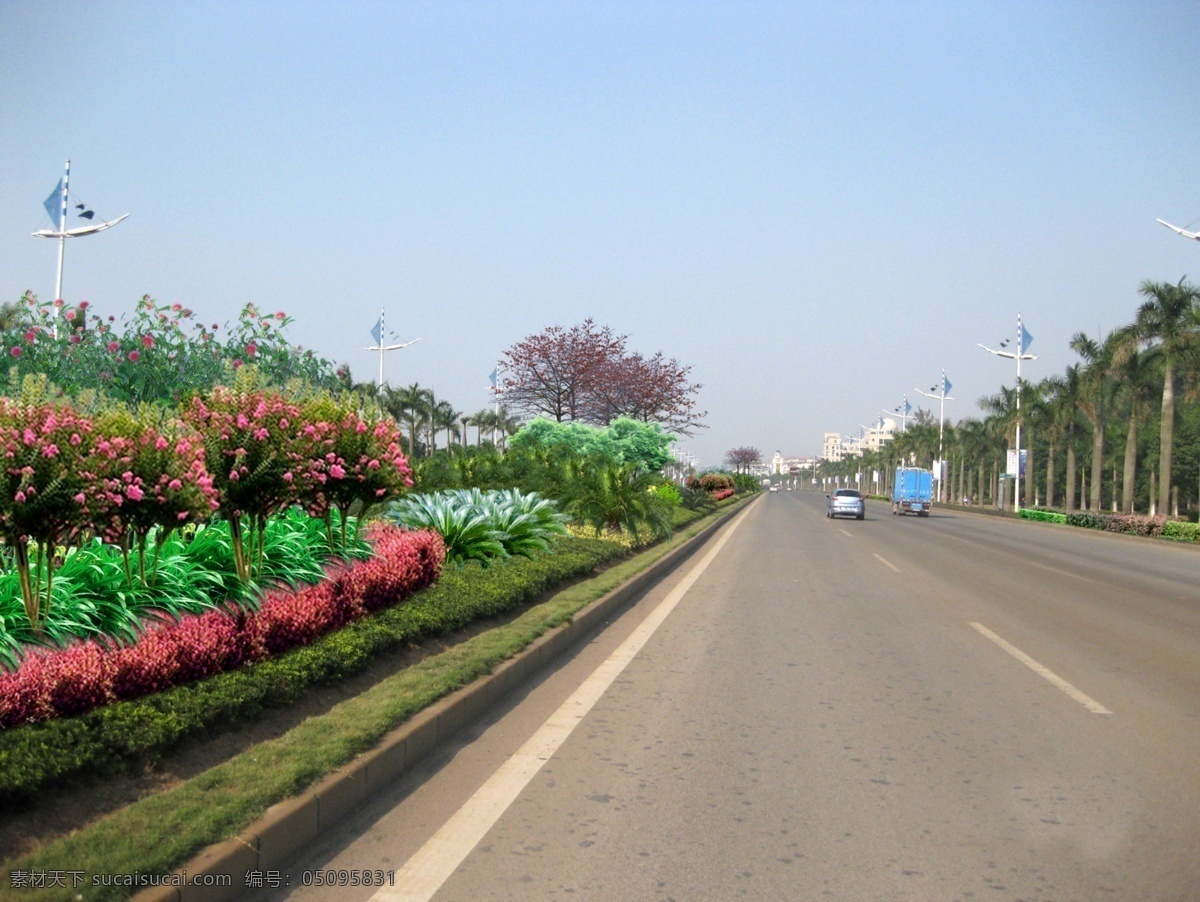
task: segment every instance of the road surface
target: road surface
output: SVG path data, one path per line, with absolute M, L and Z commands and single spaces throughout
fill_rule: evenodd
M 1200 899 L 1200 549 L 1165 542 L 937 510 L 929 518 L 893 517 L 885 503 L 869 503 L 865 521 L 825 519 L 823 495 L 783 491 L 762 496 L 680 569 L 574 657 L 272 878 L 288 884 L 263 898 L 304 900 L 677 899 Z M 339 876 L 385 886 L 303 886 Z

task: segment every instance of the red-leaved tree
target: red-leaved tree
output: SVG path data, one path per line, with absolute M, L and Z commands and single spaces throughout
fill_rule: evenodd
M 528 416 L 544 416 L 559 422 L 573 421 L 605 426 L 621 416 L 662 425 L 666 430 L 685 435 L 702 426 L 703 411 L 697 411 L 696 396 L 701 386 L 689 380 L 691 368 L 659 352 L 648 358 L 638 352 L 626 353 L 626 337 L 598 325 L 590 318 L 569 329 L 554 325 L 513 345 L 504 353 L 498 367 L 504 403 L 511 411 Z
M 725 462 L 734 468 L 737 473 L 748 473 L 752 465 L 761 463 L 762 459 L 761 451 L 752 447 L 740 447 L 726 451 Z
M 648 358 L 637 352 L 606 360 L 592 384 L 589 396 L 592 406 L 589 419 L 605 426 L 620 416 L 661 425 L 666 431 L 688 436 L 704 425 L 699 421 L 706 415 L 706 411 L 698 411 L 696 397 L 702 385 L 688 381 L 692 367 L 682 365 L 674 358 L 667 359 L 660 351 Z
M 522 340 L 505 351 L 497 367 L 505 403 L 511 410 L 532 416 L 542 415 L 557 421 L 587 421 L 593 404 L 593 386 L 607 362 L 623 355 L 627 336 L 614 334 L 610 327 L 599 327 L 589 318 L 581 324 L 568 329 L 555 325 Z

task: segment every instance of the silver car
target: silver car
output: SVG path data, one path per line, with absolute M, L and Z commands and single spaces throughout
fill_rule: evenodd
M 859 520 L 863 520 L 865 515 L 865 504 L 863 495 L 857 490 L 851 489 L 837 489 L 834 493 L 828 496 L 827 518 L 834 518 L 840 516 L 852 516 Z

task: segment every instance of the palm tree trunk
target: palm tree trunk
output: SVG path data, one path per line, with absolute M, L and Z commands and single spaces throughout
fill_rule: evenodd
M 1131 412 L 1125 449 L 1121 502 L 1121 511 L 1127 513 L 1134 513 L 1134 485 L 1136 473 L 1137 429 L 1135 415 Z
M 1164 384 L 1161 408 L 1159 478 L 1158 495 L 1158 512 L 1163 512 L 1167 510 L 1170 495 L 1174 416 L 1175 407 L 1174 398 L 1174 360 L 1165 355 L 1164 372 Z
M 1089 509 L 1096 511 L 1101 510 L 1101 494 L 1103 474 L 1103 454 L 1105 433 L 1103 420 L 1098 410 L 1097 422 L 1094 431 L 1091 474 L 1091 492 Z
M 1046 483 L 1046 505 L 1049 509 L 1054 507 L 1054 489 L 1055 467 L 1055 458 L 1056 450 L 1053 444 L 1049 444 L 1048 453 Z
M 1075 498 L 1075 488 L 1077 464 L 1073 438 L 1073 430 L 1069 430 L 1067 441 L 1067 455 L 1065 489 L 1066 493 L 1065 502 L 1065 508 L 1066 512 L 1072 512 L 1076 509 Z
M 1030 428 L 1026 437 L 1028 445 L 1026 466 L 1025 473 L 1025 486 L 1024 499 L 1026 507 L 1032 507 L 1036 506 L 1034 486 L 1034 462 L 1033 451 L 1034 445 L 1032 429 Z M 1018 448 L 1018 461 L 1019 463 L 1020 451 Z

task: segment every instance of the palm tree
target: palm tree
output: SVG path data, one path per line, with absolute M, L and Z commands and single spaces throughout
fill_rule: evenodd
M 1101 493 L 1103 477 L 1104 453 L 1107 407 L 1114 387 L 1111 374 L 1113 358 L 1121 339 L 1113 333 L 1098 342 L 1080 331 L 1072 339 L 1069 346 L 1083 358 L 1085 366 L 1081 374 L 1081 392 L 1078 398 L 1078 405 L 1092 423 L 1093 436 L 1090 501 L 1089 509 L 1098 511 L 1101 506 Z
M 980 398 L 977 404 L 984 412 L 990 414 L 988 422 L 993 432 L 1009 447 L 1014 443 L 1018 419 L 1017 390 L 1002 385 L 998 393 Z M 1014 481 L 1014 505 L 1017 501 L 1016 494 L 1019 489 L 1019 481 Z
M 1065 377 L 1051 376 L 1042 380 L 1037 387 L 1038 402 L 1035 415 L 1041 425 L 1041 430 L 1044 435 L 1047 448 L 1045 505 L 1052 508 L 1055 504 L 1056 461 L 1057 449 L 1065 442 L 1067 416 L 1074 416 L 1075 408 L 1074 397 L 1067 398 L 1067 381 Z
M 1167 512 L 1170 497 L 1175 408 L 1176 373 L 1183 362 L 1196 354 L 1200 339 L 1197 310 L 1200 299 L 1200 290 L 1181 279 L 1177 285 L 1144 280 L 1138 292 L 1148 299 L 1139 309 L 1130 330 L 1132 337 L 1143 342 L 1157 344 L 1162 354 L 1163 386 L 1161 403 L 1159 465 L 1158 512 Z
M 432 391 L 421 388 L 417 382 L 402 389 L 388 389 L 388 411 L 396 420 L 405 422 L 408 427 L 410 447 L 408 456 L 416 458 L 416 442 L 419 425 L 425 421 L 432 398 Z
M 436 401 L 429 412 L 430 420 L 430 451 L 436 450 L 434 438 L 436 431 L 445 430 L 448 449 L 453 445 L 453 437 L 459 434 L 458 420 L 461 415 L 448 401 Z
M 482 446 L 482 435 L 485 430 L 490 432 L 496 428 L 496 415 L 492 410 L 484 408 L 478 411 L 471 416 L 472 424 L 477 428 L 477 446 Z
M 1123 465 L 1120 508 L 1122 512 L 1133 512 L 1138 448 L 1137 441 L 1139 428 L 1147 419 L 1149 405 L 1158 389 L 1158 381 L 1162 359 L 1158 348 L 1140 350 L 1135 342 L 1126 341 L 1114 357 L 1114 376 L 1117 384 L 1115 399 L 1124 404 L 1127 428 Z
M 1027 448 L 1024 496 L 1026 506 L 1035 507 L 1038 502 L 1035 461 L 1035 439 L 1048 432 L 1050 427 L 1050 416 L 1045 381 L 1034 383 L 1022 380 L 1021 387 L 1022 416 L 1023 432 Z
M 520 428 L 522 424 L 521 420 L 510 413 L 507 408 L 502 406 L 496 415 L 495 426 L 499 436 L 499 447 L 503 450 L 507 437 L 516 433 Z
M 1076 479 L 1077 463 L 1076 430 L 1078 423 L 1078 402 L 1083 389 L 1083 374 L 1081 366 L 1077 363 L 1067 367 L 1063 377 L 1063 386 L 1057 398 L 1058 414 L 1062 428 L 1067 455 L 1066 466 L 1064 508 L 1069 512 L 1076 510 Z
M 977 497 L 979 505 L 983 503 L 984 495 L 985 456 L 988 448 L 988 439 L 983 422 L 976 419 L 966 419 L 957 424 L 956 431 L 964 467 L 971 466 L 976 468 L 978 492 Z M 970 496 L 970 478 L 965 478 L 964 495 Z

